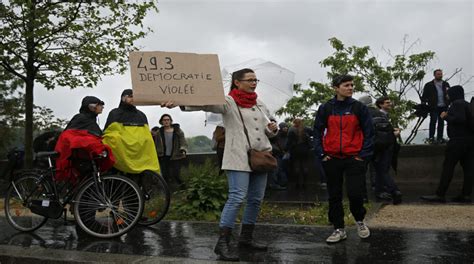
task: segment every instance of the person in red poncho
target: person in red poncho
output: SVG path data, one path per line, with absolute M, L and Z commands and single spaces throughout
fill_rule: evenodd
M 105 151 L 109 152 L 107 156 L 108 157 L 98 160 L 98 167 L 102 172 L 111 168 L 115 161 L 110 148 L 102 143 L 102 131 L 96 122 L 97 115 L 102 113 L 105 103 L 98 98 L 93 96 L 85 96 L 82 101 L 79 113 L 74 116 L 61 134 L 54 150 L 60 153 L 59 157 L 56 162 L 56 167 L 57 171 L 55 176 L 55 180 L 60 181 L 69 181 L 76 182 L 78 177 L 91 172 L 90 164 L 89 160 Z

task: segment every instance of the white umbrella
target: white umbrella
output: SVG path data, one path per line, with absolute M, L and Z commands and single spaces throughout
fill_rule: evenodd
M 261 59 L 254 59 L 242 63 L 224 67 L 222 71 L 221 70 L 225 95 L 229 92 L 231 81 L 231 76 L 233 72 L 244 68 L 249 68 L 255 71 L 257 77 L 260 81 L 256 90 L 259 99 L 263 101 L 268 108 L 272 115 L 280 108 L 286 104 L 289 99 L 293 96 L 293 87 L 295 74 L 289 70 L 282 67 L 272 62 Z M 216 124 L 220 123 L 222 119 L 220 114 L 206 113 L 206 124 Z

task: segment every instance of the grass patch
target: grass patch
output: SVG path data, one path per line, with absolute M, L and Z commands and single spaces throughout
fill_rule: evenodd
M 309 225 L 330 225 L 327 214 L 328 212 L 329 206 L 327 202 L 317 203 L 310 205 L 297 205 L 275 204 L 264 202 L 262 205 L 258 221 L 261 223 L 284 224 Z M 355 221 L 350 212 L 348 200 L 343 202 L 344 212 L 344 221 L 346 225 L 354 225 Z M 373 204 L 369 203 L 364 205 L 367 210 L 370 210 Z
M 263 201 L 258 219 L 258 223 L 280 224 L 311 225 L 330 225 L 327 214 L 328 212 L 328 203 L 326 202 L 309 205 L 298 205 L 276 204 Z M 207 214 L 200 214 L 199 216 L 187 214 L 183 214 L 181 209 L 180 211 L 178 206 L 186 201 L 181 195 L 175 193 L 172 197 L 170 208 L 165 219 L 168 220 L 195 221 L 206 221 L 217 222 L 219 219 L 214 211 Z M 348 201 L 343 201 L 344 213 L 344 220 L 346 225 L 349 226 L 356 224 L 349 210 L 349 205 Z M 243 215 L 243 205 L 236 220 L 238 224 L 241 220 Z M 370 203 L 364 205 L 368 211 L 373 205 Z

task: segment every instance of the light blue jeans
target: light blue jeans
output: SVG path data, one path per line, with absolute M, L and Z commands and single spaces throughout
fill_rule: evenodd
M 229 194 L 228 199 L 222 212 L 219 226 L 224 227 L 233 228 L 235 224 L 236 218 L 240 210 L 241 205 L 247 196 L 247 200 L 242 221 L 243 224 L 255 224 L 260 208 L 261 203 L 264 197 L 267 180 L 267 173 L 253 173 L 242 171 L 236 171 L 228 170 L 227 174 L 229 190 Z

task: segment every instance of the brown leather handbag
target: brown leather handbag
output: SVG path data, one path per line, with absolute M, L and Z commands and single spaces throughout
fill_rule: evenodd
M 239 107 L 238 110 L 241 118 L 244 129 L 245 134 L 250 148 L 248 152 L 248 158 L 250 167 L 253 172 L 270 172 L 274 170 L 278 167 L 277 161 L 270 151 L 259 151 L 252 148 L 250 142 L 247 130 L 241 113 Z
M 270 172 L 276 169 L 277 169 L 277 161 L 273 156 L 270 151 L 258 151 L 254 149 L 250 149 L 248 152 L 249 159 L 249 163 L 252 170 L 252 171 L 257 172 Z

